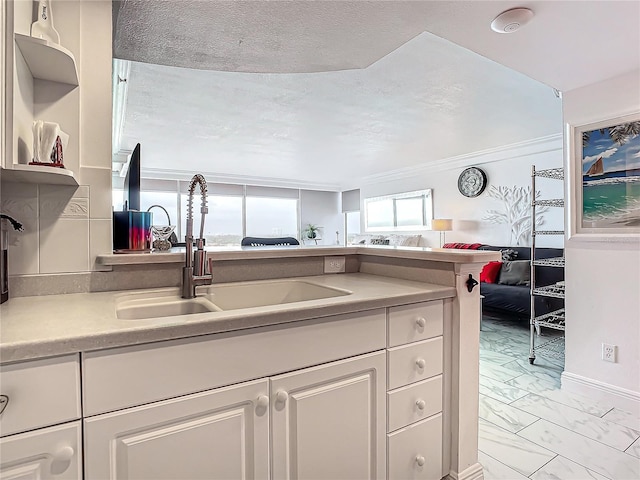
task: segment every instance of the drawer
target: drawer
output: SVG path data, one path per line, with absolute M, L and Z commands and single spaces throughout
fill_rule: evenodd
M 387 393 L 388 417 L 388 431 L 391 432 L 410 424 L 424 419 L 442 411 L 442 374 L 438 376 L 391 391 Z
M 54 358 L 0 365 L 0 394 L 8 397 L 8 401 L 3 412 L 0 416 L 0 437 L 11 434 L 80 418 L 81 414 L 80 401 L 80 377 L 78 355 L 69 355 Z
M 404 344 L 423 340 L 443 335 L 443 300 L 433 301 L 389 308 L 388 329 L 388 346 L 392 347 Z
M 388 349 L 388 388 L 391 390 L 412 383 L 429 378 L 442 373 L 443 369 L 443 337 L 437 337 L 435 338 L 398 347 Z
M 386 340 L 386 309 L 376 309 L 277 326 L 263 327 L 225 333 L 86 353 L 83 357 L 83 379 L 84 413 L 88 416 L 259 378 L 307 367 L 385 348 Z
M 442 467 L 443 440 L 442 423 L 442 413 L 414 424 L 388 435 L 388 479 L 418 480 L 440 480 L 444 475 Z

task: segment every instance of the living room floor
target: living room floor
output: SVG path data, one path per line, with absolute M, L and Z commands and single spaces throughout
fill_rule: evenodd
M 529 321 L 500 318 L 485 314 L 480 339 L 479 461 L 484 467 L 484 478 L 488 480 L 549 479 L 567 480 L 600 479 L 623 480 L 640 479 L 640 417 L 591 399 L 560 390 L 560 376 L 563 370 L 563 360 L 538 354 L 534 365 L 529 365 Z M 543 335 L 553 335 L 553 331 L 543 329 Z

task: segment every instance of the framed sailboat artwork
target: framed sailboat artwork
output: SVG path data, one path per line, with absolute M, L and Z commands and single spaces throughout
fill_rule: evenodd
M 570 144 L 572 152 L 571 179 L 571 227 L 570 236 L 605 236 L 611 240 L 630 240 L 637 241 L 640 237 L 640 112 L 613 119 L 572 127 Z

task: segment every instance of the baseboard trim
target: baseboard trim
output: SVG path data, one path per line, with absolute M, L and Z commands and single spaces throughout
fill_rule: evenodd
M 562 373 L 561 380 L 562 389 L 572 393 L 576 393 L 607 402 L 620 409 L 631 412 L 635 412 L 640 411 L 640 392 L 633 391 L 565 371 Z
M 484 480 L 483 466 L 479 463 L 477 463 L 458 473 L 451 471 L 447 478 L 453 480 Z

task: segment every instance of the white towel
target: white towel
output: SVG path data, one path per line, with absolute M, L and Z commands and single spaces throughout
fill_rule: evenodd
M 41 163 L 51 163 L 51 153 L 54 148 L 57 137 L 60 136 L 64 149 L 68 141 L 68 135 L 62 131 L 57 123 L 51 122 L 47 122 L 40 120 L 38 120 L 33 122 L 33 161 Z

